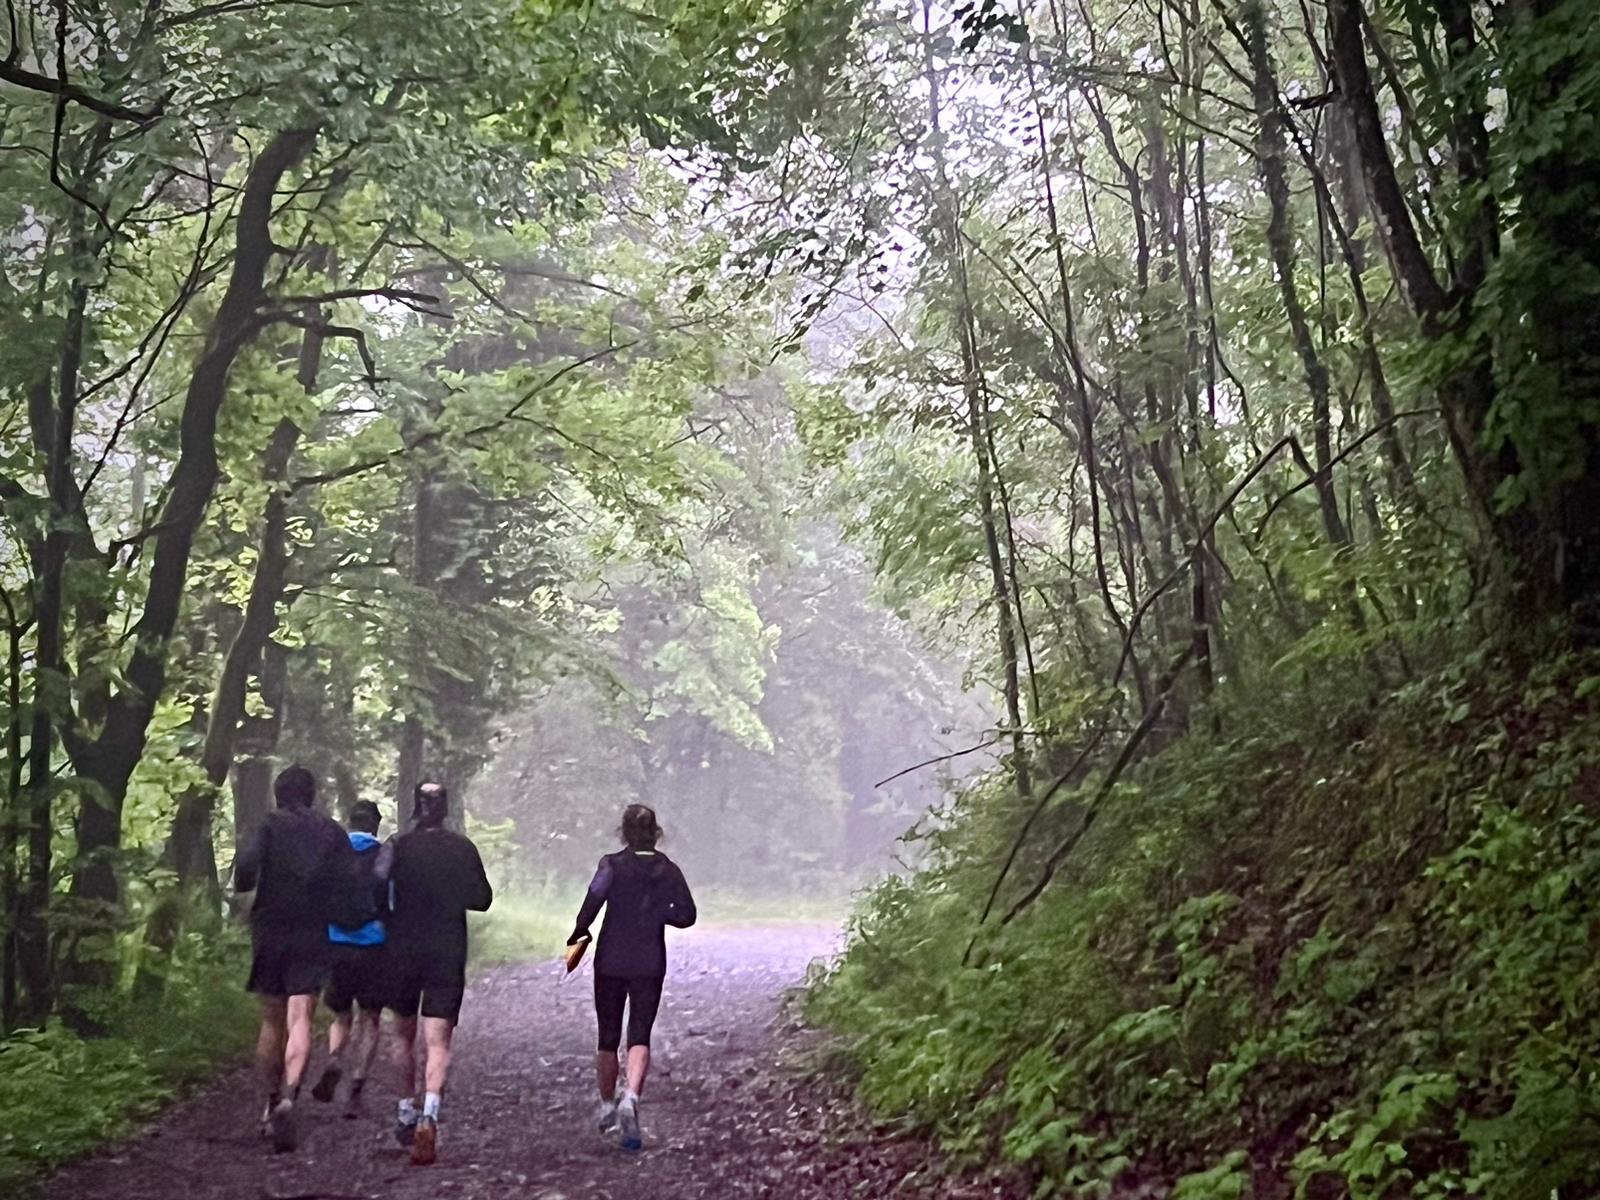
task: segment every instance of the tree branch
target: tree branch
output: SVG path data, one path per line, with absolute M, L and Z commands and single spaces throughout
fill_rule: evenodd
M 1302 461 L 1302 465 L 1307 471 L 1307 477 L 1275 499 L 1262 516 L 1252 536 L 1252 540 L 1259 542 L 1267 523 L 1274 514 L 1288 499 L 1307 488 L 1315 485 L 1333 467 L 1351 455 L 1372 438 L 1386 431 L 1402 420 L 1415 417 L 1441 415 L 1444 410 L 1435 406 L 1401 412 L 1367 430 L 1336 455 L 1330 459 L 1321 472 L 1309 469 L 1309 464 Z
M 1195 652 L 1195 645 L 1191 641 L 1158 681 L 1154 694 L 1140 722 L 1131 735 L 1090 802 L 1083 820 L 1052 852 L 1039 878 L 1008 911 L 1001 921 L 1002 926 L 1009 924 L 1041 895 L 1053 878 L 1060 866 L 1087 833 L 1102 810 L 1104 801 L 1163 712 L 1176 680 Z
M 160 105 L 151 110 L 140 110 L 93 94 L 67 80 L 54 78 L 27 69 L 11 61 L 0 61 L 0 81 L 43 95 L 74 103 L 108 118 L 142 125 L 152 123 L 164 114 Z

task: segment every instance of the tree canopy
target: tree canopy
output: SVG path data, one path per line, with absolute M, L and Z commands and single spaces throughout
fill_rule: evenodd
M 231 849 L 265 816 L 277 763 L 311 765 L 335 808 L 369 797 L 399 817 L 420 778 L 448 777 L 500 871 L 529 891 L 588 866 L 625 800 L 656 802 L 699 873 L 732 890 L 781 877 L 797 892 L 856 884 L 902 856 L 864 916 L 909 937 L 940 1001 L 975 964 L 1038 964 L 1006 930 L 1092 928 L 1135 877 L 1156 971 L 1224 917 L 1216 813 L 1129 829 L 1142 795 L 1229 796 L 1229 763 L 1293 754 L 1328 731 L 1365 746 L 1384 712 L 1453 730 L 1481 716 L 1487 658 L 1592 697 L 1585 661 L 1600 630 L 1600 137 L 1600 29 L 1586 0 L 965 0 L 9 0 L 0 69 L 0 723 L 0 1010 L 6 1030 L 93 1011 L 97 997 L 160 986 L 189 929 L 221 926 Z M 1068 1117 L 1007 1092 L 1019 1156 L 1068 1177 Z M 1054 944 L 1086 1012 L 1099 979 L 1132 994 L 1149 981 L 1111 949 Z M 1393 835 L 1444 857 L 1489 834 L 1481 812 Z M 1118 1017 L 1027 1032 L 1077 1066 Z M 911 1107 L 894 1042 L 868 1078 L 888 1106 Z M 835 994 L 880 1001 L 858 942 Z M 1277 851 L 1259 848 L 1237 869 L 1259 883 Z M 963 1086 L 995 1063 L 950 1066 Z

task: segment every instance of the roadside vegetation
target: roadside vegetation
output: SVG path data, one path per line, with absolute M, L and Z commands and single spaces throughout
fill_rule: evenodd
M 1044 1195 L 1589 1197 L 1599 1190 L 1594 934 L 1600 619 L 1600 31 L 1591 0 L 701 0 L 13 0 L 0 65 L 0 1152 L 13 1178 L 108 1137 L 240 1046 L 232 854 L 268 811 L 277 766 L 311 767 L 333 812 L 369 798 L 397 825 L 420 778 L 446 779 L 504 901 L 480 929 L 485 963 L 552 947 L 625 802 L 652 803 L 711 920 L 816 914 L 867 883 L 843 957 L 812 993 L 875 1109 L 937 1133 L 954 1152 L 1019 1164 Z

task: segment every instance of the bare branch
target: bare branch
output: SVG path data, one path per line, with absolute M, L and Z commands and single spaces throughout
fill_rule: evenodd
M 1327 471 L 1351 455 L 1373 437 L 1385 432 L 1404 419 L 1416 417 L 1441 415 L 1443 410 L 1437 406 L 1405 411 L 1394 415 L 1388 420 L 1371 427 L 1328 461 L 1322 472 L 1312 470 L 1300 455 L 1301 466 L 1307 473 L 1307 477 L 1275 499 L 1260 519 L 1253 534 L 1253 540 L 1259 542 L 1267 523 L 1277 510 L 1290 498 L 1306 488 L 1316 485 Z
M 1002 738 L 997 736 L 996 738 L 956 751 L 928 759 L 898 771 L 875 783 L 873 788 L 880 788 L 893 781 L 927 767 L 959 758 L 1001 744 Z

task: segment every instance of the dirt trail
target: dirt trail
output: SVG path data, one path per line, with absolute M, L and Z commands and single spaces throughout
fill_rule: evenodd
M 993 1181 L 945 1179 L 924 1144 L 872 1130 L 834 1088 L 780 1065 L 781 1050 L 798 1036 L 775 1025 L 780 999 L 813 958 L 829 953 L 837 934 L 825 926 L 692 929 L 676 939 L 655 1045 L 655 1064 L 643 1108 L 647 1148 L 630 1156 L 600 1138 L 593 1128 L 593 1032 L 589 967 L 564 980 L 556 963 L 496 968 L 469 988 L 441 1125 L 440 1160 L 430 1168 L 413 1168 L 389 1135 L 393 1087 L 386 1067 L 369 1084 L 369 1116 L 351 1122 L 305 1096 L 300 1150 L 273 1156 L 256 1135 L 260 1096 L 249 1070 L 236 1071 L 171 1110 L 138 1138 L 56 1175 L 42 1190 L 44 1200 L 579 1200 L 720 1200 L 733 1197 L 811 1200 L 898 1196 L 965 1198 L 1025 1195 Z

